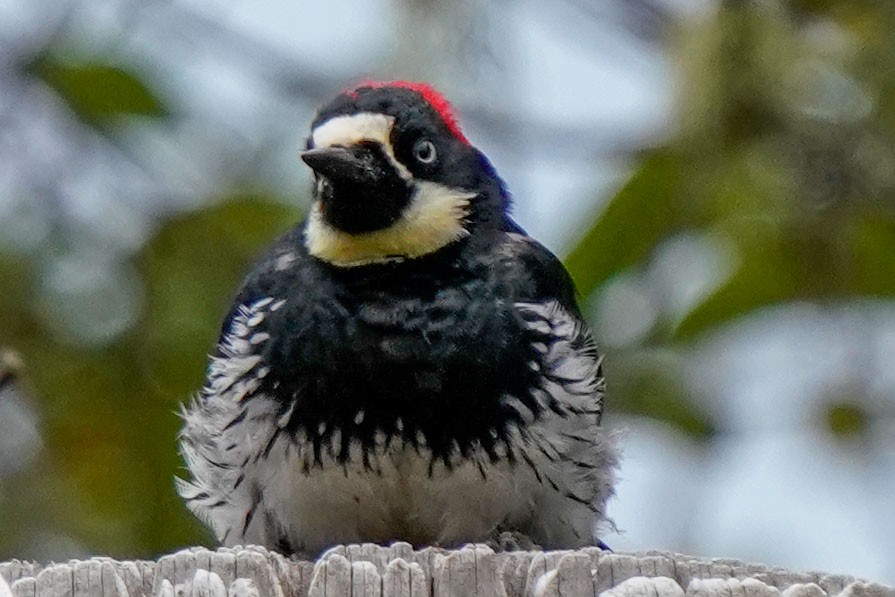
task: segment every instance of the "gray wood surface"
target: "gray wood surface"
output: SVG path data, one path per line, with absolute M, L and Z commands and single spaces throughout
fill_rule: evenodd
M 315 562 L 293 560 L 256 546 L 217 549 L 191 548 L 150 561 L 116 561 L 105 557 L 46 564 L 15 560 L 0 563 L 0 597 L 494 597 L 895 597 L 895 588 L 842 575 L 794 571 L 726 559 L 709 560 L 671 553 L 615 554 L 591 548 L 574 551 L 495 553 L 484 545 L 472 545 L 453 551 L 430 548 L 415 550 L 408 544 L 399 543 L 385 547 L 369 544 L 332 547 Z

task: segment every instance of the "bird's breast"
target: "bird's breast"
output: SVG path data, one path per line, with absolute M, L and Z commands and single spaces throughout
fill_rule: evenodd
M 537 356 L 523 338 L 507 302 L 488 290 L 478 279 L 432 289 L 421 285 L 416 290 L 354 292 L 333 303 L 328 312 L 338 315 L 338 321 L 317 318 L 325 323 L 316 330 L 302 325 L 303 334 L 314 335 L 315 350 L 294 353 L 307 355 L 304 362 L 293 363 L 288 378 L 277 385 L 277 394 L 292 403 L 289 430 L 303 432 L 319 450 L 332 449 L 333 433 L 339 433 L 342 441 L 351 440 L 370 450 L 379 437 L 425 447 L 435 460 L 446 461 L 478 446 L 495 456 L 507 439 L 515 412 L 504 404 L 505 398 L 531 392 L 530 361 Z

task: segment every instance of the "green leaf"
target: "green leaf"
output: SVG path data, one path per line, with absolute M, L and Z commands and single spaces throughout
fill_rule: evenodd
M 565 261 L 582 295 L 588 295 L 614 274 L 642 261 L 659 242 L 668 235 L 676 226 L 673 207 L 678 178 L 678 166 L 675 159 L 668 153 L 657 153 L 648 157 L 627 183 L 614 197 L 602 215 L 573 250 Z
M 739 249 L 739 267 L 726 283 L 686 316 L 675 332 L 676 340 L 685 340 L 716 326 L 761 307 L 790 299 L 799 294 L 801 283 L 800 273 L 796 258 L 781 231 L 774 221 L 755 218 L 745 218 L 728 224 L 727 231 Z
M 873 295 L 895 296 L 895 235 L 895 218 L 879 215 L 856 222 L 852 228 L 852 244 L 854 257 L 856 290 L 861 293 Z
M 606 365 L 610 406 L 610 416 L 620 412 L 646 417 L 663 422 L 697 440 L 709 440 L 717 431 L 707 416 L 689 397 L 685 388 L 681 382 L 685 377 L 681 355 L 672 351 L 649 348 L 607 355 Z
M 24 258 L 11 254 L 0 252 L 0 280 L 3 280 L 4 292 L 0 293 L 0 310 L 4 315 L 3 322 L 0 326 L 0 348 L 6 344 L 12 344 L 20 337 L 30 332 L 34 326 L 34 322 L 29 316 L 28 305 L 34 302 L 32 285 L 36 283 L 30 269 L 34 265 Z
M 103 127 L 116 117 L 134 115 L 161 118 L 169 115 L 169 111 L 158 97 L 137 74 L 117 65 L 97 61 L 83 62 L 68 62 L 51 53 L 46 53 L 31 64 L 31 70 L 56 92 L 79 118 L 92 125 Z
M 863 406 L 857 402 L 845 400 L 841 402 L 830 404 L 826 411 L 826 422 L 829 429 L 838 437 L 842 439 L 861 436 L 867 432 L 871 418 L 869 414 Z

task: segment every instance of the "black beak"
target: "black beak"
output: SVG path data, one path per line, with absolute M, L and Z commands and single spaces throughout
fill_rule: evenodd
M 369 149 L 362 147 L 349 148 L 341 147 L 330 147 L 326 148 L 311 149 L 301 153 L 301 159 L 317 173 L 333 181 L 340 181 L 367 184 L 375 184 L 382 174 Z

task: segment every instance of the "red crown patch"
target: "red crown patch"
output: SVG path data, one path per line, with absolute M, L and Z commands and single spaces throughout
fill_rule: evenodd
M 459 140 L 468 145 L 470 144 L 462 131 L 454 113 L 454 108 L 442 94 L 429 84 L 420 82 L 400 81 L 381 82 L 375 81 L 364 81 L 364 82 L 347 91 L 348 95 L 355 96 L 357 89 L 365 87 L 374 88 L 384 88 L 391 87 L 409 89 L 419 93 L 433 108 L 438 114 L 452 134 Z

